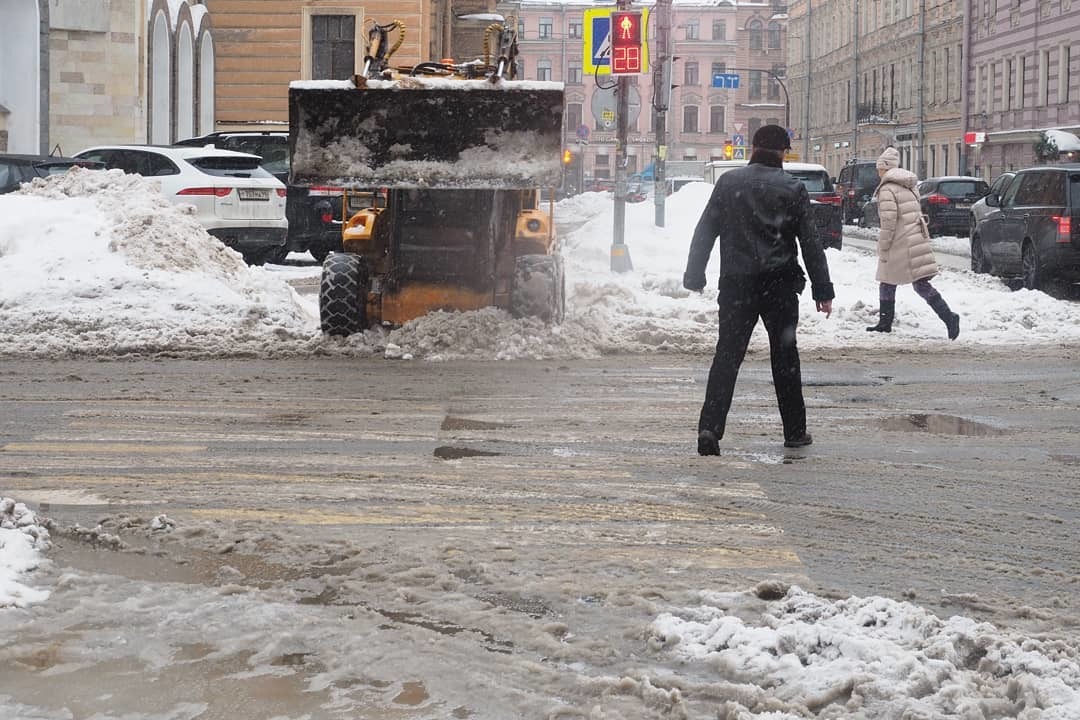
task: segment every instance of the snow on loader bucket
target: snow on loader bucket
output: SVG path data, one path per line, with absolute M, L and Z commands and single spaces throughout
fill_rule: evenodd
M 348 188 L 504 189 L 556 187 L 561 183 L 561 132 L 564 95 L 562 83 L 551 82 L 405 76 L 388 80 L 358 78 L 354 81 L 294 81 L 289 88 L 291 182 L 301 185 L 329 185 Z

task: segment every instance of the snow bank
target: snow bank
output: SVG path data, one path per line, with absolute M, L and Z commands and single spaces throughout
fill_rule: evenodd
M 25 607 L 32 603 L 44 601 L 49 595 L 48 591 L 36 589 L 24 584 L 25 575 L 37 569 L 42 562 L 42 554 L 50 548 L 50 538 L 48 530 L 39 524 L 36 515 L 23 504 L 6 497 L 0 496 L 0 609 L 11 607 Z

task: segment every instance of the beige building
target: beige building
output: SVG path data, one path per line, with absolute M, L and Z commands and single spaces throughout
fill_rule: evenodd
M 893 145 L 901 151 L 901 164 L 923 177 L 962 172 L 964 149 L 962 139 L 963 3 L 953 0 L 929 3 L 925 0 L 823 0 L 796 0 L 790 3 L 788 61 L 796 144 L 810 161 L 825 164 L 834 174 L 849 160 L 875 158 L 885 146 Z
M 5 0 L 0 5 L 0 149 L 10 152 L 47 153 L 55 149 L 69 155 L 93 144 L 130 142 L 162 142 L 212 129 L 214 113 L 213 70 L 215 58 L 211 19 L 207 7 L 196 0 Z

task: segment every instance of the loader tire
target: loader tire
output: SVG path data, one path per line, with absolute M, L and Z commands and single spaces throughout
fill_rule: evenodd
M 536 317 L 544 322 L 557 324 L 562 322 L 565 315 L 565 277 L 562 257 L 558 255 L 522 255 L 515 258 L 515 272 L 511 295 L 511 313 L 516 317 Z
M 331 253 L 324 261 L 321 278 L 319 298 L 321 329 L 324 334 L 346 336 L 363 331 L 367 326 L 367 299 L 370 283 L 368 267 L 364 256 L 347 253 Z

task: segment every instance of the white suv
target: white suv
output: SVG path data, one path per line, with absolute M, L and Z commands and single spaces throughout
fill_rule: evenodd
M 258 156 L 206 147 L 167 147 L 136 145 L 90 147 L 76 154 L 76 158 L 99 161 L 108 169 L 118 169 L 159 181 L 163 195 L 174 203 L 193 205 L 196 209 L 196 217 L 209 233 L 240 253 L 249 264 L 261 264 L 283 252 L 287 238 L 286 186 L 262 167 Z

